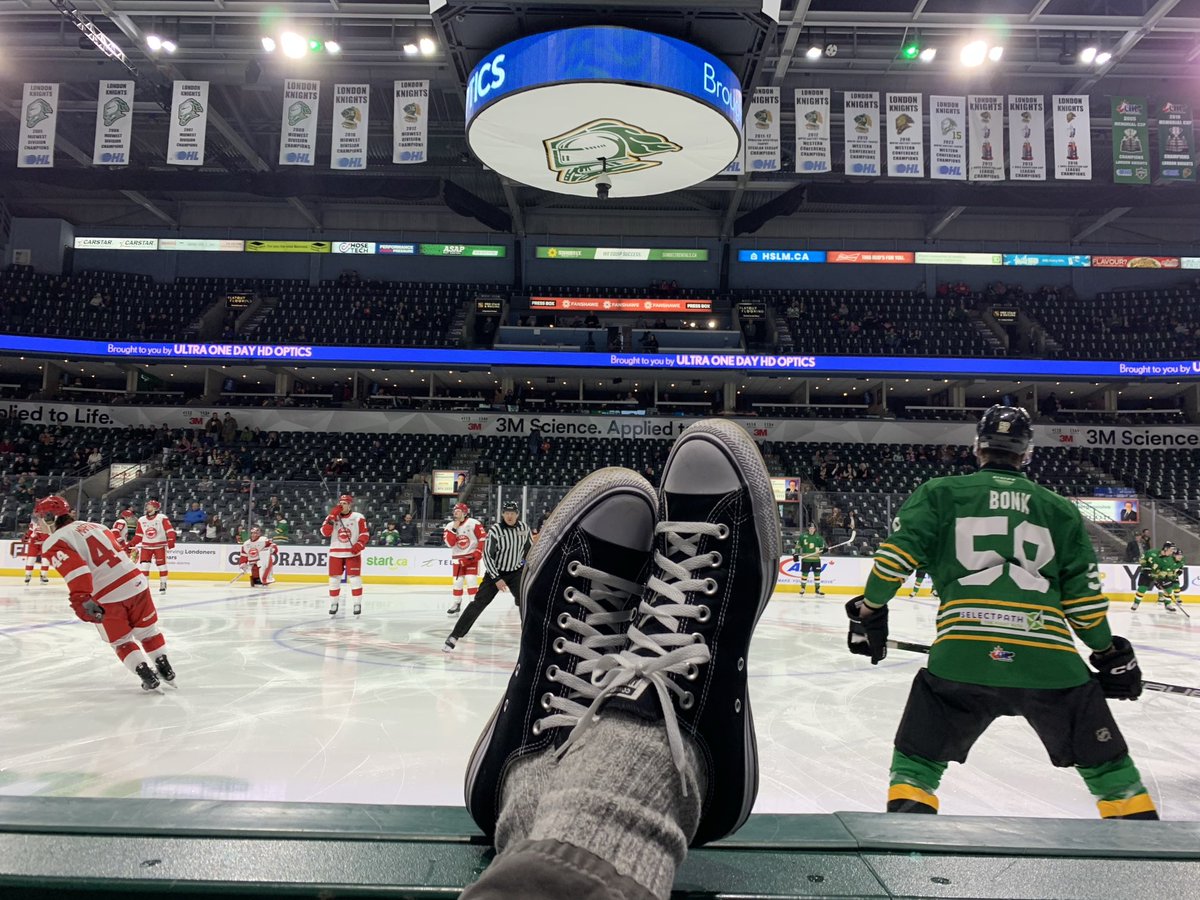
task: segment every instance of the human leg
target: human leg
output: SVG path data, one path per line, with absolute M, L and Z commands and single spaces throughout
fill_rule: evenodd
M 344 558 L 330 555 L 328 563 L 330 607 L 329 614 L 333 615 L 337 613 L 339 606 L 342 576 L 346 569 Z
M 467 634 L 479 616 L 499 593 L 495 578 L 490 574 L 485 576 L 476 594 L 468 604 L 459 617 L 446 643 L 452 648 L 453 644 L 450 639 L 456 642 Z
M 354 615 L 360 615 L 363 594 L 362 569 L 362 559 L 361 554 L 347 558 L 346 562 L 347 582 L 350 588 Z
M 447 615 L 457 615 L 461 610 L 466 568 L 465 560 L 454 559 L 452 563 L 452 604 L 447 610 Z

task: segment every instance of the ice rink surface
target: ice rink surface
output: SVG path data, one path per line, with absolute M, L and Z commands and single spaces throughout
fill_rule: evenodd
M 72 618 L 61 581 L 25 587 L 17 577 L 0 583 L 0 680 L 0 794 L 460 805 L 466 761 L 515 661 L 519 622 L 512 600 L 501 594 L 451 655 L 440 650 L 450 626 L 448 588 L 367 586 L 363 617 L 328 616 L 325 586 L 279 584 L 266 591 L 239 584 L 176 582 L 164 597 L 154 592 L 179 688 L 146 695 L 93 628 Z M 782 593 L 767 607 L 748 659 L 762 773 L 756 813 L 805 813 L 883 809 L 893 734 L 912 678 L 924 657 L 896 650 L 877 668 L 845 651 L 844 595 L 818 599 Z M 1006 719 L 993 726 L 973 751 L 968 765 L 950 767 L 940 792 L 943 813 L 1091 818 L 1096 808 L 1076 773 L 1052 768 L 1032 731 L 1023 721 Z M 1138 703 L 1113 703 L 1132 753 L 1164 818 L 1200 821 L 1200 699 L 1146 692 Z M 1132 639 L 1147 679 L 1189 685 L 1200 684 L 1200 607 L 1191 606 L 1192 621 L 1147 604 L 1136 615 L 1119 603 L 1110 617 L 1115 631 Z M 908 600 L 906 585 L 891 614 L 892 637 L 927 643 L 933 638 L 933 600 Z

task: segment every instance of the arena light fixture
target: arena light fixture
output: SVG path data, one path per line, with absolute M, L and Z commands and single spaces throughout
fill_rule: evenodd
M 403 45 L 403 52 L 409 56 L 415 55 L 420 51 L 417 45 L 413 43 L 407 43 Z
M 909 41 L 901 47 L 901 56 L 907 60 L 916 60 L 920 54 L 920 45 L 915 41 Z
M 270 53 L 274 52 L 276 50 L 277 46 L 275 39 L 270 36 L 262 36 L 261 43 L 264 51 Z
M 1092 44 L 1081 49 L 1078 55 L 1079 61 L 1086 65 L 1092 64 L 1098 53 L 1098 48 Z
M 420 51 L 422 55 L 429 56 L 433 55 L 437 49 L 434 41 L 430 38 L 426 37 L 421 37 L 418 43 Z
M 156 34 L 150 34 L 146 36 L 146 42 L 147 48 L 153 52 L 159 52 L 162 48 L 163 43 L 161 37 Z
M 325 42 L 325 48 L 326 52 L 332 55 L 340 54 L 342 48 L 341 47 L 339 41 L 331 40 Z
M 175 53 L 177 49 L 177 45 L 174 41 L 167 39 L 163 39 L 161 45 L 163 50 L 169 54 Z
M 1100 51 L 1095 58 L 1095 64 L 1098 66 L 1102 66 L 1111 61 L 1113 54 L 1108 51 Z
M 981 40 L 975 40 L 965 45 L 960 52 L 960 61 L 965 67 L 972 68 L 980 66 L 984 61 L 987 55 L 988 49 L 986 42 Z
M 807 59 L 812 60 L 819 59 L 823 53 L 822 47 L 814 45 L 808 48 L 805 55 Z
M 990 61 L 994 63 L 998 62 L 1003 58 L 1004 48 L 1002 45 L 993 45 L 988 51 L 987 56 Z
M 933 47 L 927 47 L 922 49 L 919 55 L 919 59 L 923 62 L 928 63 L 932 62 L 935 58 L 937 54 L 937 49 Z
M 295 32 L 287 31 L 280 36 L 280 46 L 285 56 L 295 59 L 301 58 L 308 52 L 308 44 L 307 40 Z

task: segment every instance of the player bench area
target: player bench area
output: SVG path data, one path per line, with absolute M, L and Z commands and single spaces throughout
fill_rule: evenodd
M 224 896 L 381 896 L 405 898 L 450 898 L 475 880 L 491 859 L 492 851 L 463 808 L 169 800 L 0 797 L 0 894 L 14 898 L 80 897 L 101 891 L 152 892 L 178 897 Z M 1200 822 L 1137 822 L 938 816 L 908 816 L 851 812 L 828 815 L 755 815 L 733 837 L 689 854 L 677 876 L 674 897 L 746 896 L 780 898 L 825 897 L 1077 897 L 1092 893 L 1124 897 L 1193 896 L 1200 874 Z

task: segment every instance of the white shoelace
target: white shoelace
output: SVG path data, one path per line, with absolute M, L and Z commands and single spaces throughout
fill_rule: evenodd
M 564 630 L 579 635 L 582 640 L 572 641 L 560 636 L 554 642 L 554 651 L 578 657 L 581 661 L 572 673 L 553 665 L 548 680 L 567 686 L 571 692 L 567 697 L 548 693 L 541 698 L 541 706 L 552 713 L 534 722 L 535 735 L 550 728 L 576 725 L 588 708 L 578 700 L 592 700 L 600 692 L 600 686 L 591 681 L 592 673 L 596 671 L 601 660 L 615 649 L 624 646 L 626 637 L 619 627 L 632 620 L 636 610 L 623 608 L 632 596 L 640 594 L 642 586 L 573 560 L 568 567 L 570 574 L 591 581 L 591 593 L 586 593 L 569 587 L 565 589 L 566 600 L 579 604 L 586 612 L 580 619 L 565 612 L 559 615 L 558 626 Z
M 699 542 L 703 537 L 727 538 L 730 530 L 724 525 L 696 522 L 661 522 L 656 527 L 656 534 L 666 536 L 668 554 L 655 551 L 655 565 L 662 575 L 652 575 L 647 586 L 659 599 L 654 604 L 643 600 L 637 611 L 643 627 L 653 618 L 663 626 L 662 632 L 647 634 L 637 625 L 631 625 L 627 633 L 627 648 L 617 653 L 609 654 L 595 664 L 592 670 L 602 673 L 592 704 L 579 717 L 574 729 L 559 751 L 560 755 L 599 718 L 597 711 L 606 699 L 621 688 L 643 681 L 653 687 L 659 698 L 673 761 L 682 774 L 686 765 L 685 751 L 672 696 L 683 709 L 690 709 L 695 700 L 691 693 L 668 678 L 668 674 L 681 675 L 687 681 L 697 679 L 700 666 L 709 662 L 712 654 L 700 635 L 680 633 L 681 619 L 708 620 L 712 612 L 707 605 L 685 603 L 688 592 L 714 593 L 718 587 L 714 579 L 697 577 L 697 570 L 719 566 L 723 559 L 718 551 L 698 553 Z M 685 796 L 687 779 L 683 779 Z

